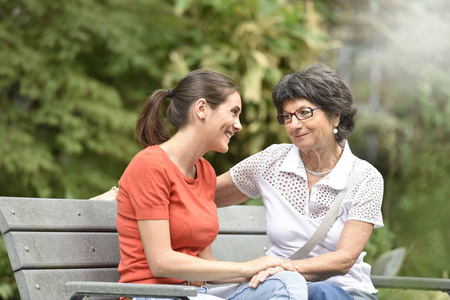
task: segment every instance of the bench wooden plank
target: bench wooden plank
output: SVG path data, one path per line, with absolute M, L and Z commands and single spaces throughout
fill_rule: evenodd
M 0 197 L 2 206 L 1 204 L 0 208 L 3 212 L 0 216 L 0 229 L 3 234 L 9 230 L 34 231 L 105 231 L 116 232 L 116 220 L 117 202 L 113 201 L 101 201 L 74 199 L 19 198 L 11 197 Z M 218 209 L 218 214 L 221 233 L 258 233 L 265 234 L 266 220 L 264 207 L 260 206 L 243 206 L 238 210 L 231 207 Z
M 266 235 L 248 235 L 226 234 L 220 234 L 212 244 L 212 252 L 215 258 L 222 261 L 234 261 L 241 262 L 251 260 L 265 255 L 265 253 L 269 247 L 270 241 Z
M 22 300 L 34 300 L 65 299 L 69 299 L 72 293 L 65 291 L 65 284 L 70 281 L 84 281 L 89 282 L 93 281 L 110 282 L 117 282 L 120 278 L 116 268 L 93 268 L 85 269 L 82 268 L 78 269 L 47 269 L 41 270 L 37 269 L 33 270 L 22 270 L 15 272 L 15 276 L 19 291 Z
M 36 268 L 60 268 L 91 267 L 117 267 L 120 256 L 117 238 L 118 233 L 102 233 L 60 232 L 10 232 L 4 234 L 4 241 L 10 257 L 11 265 L 13 270 Z
M 227 207 L 218 209 L 218 215 L 220 227 L 220 233 L 236 233 L 243 234 L 247 233 L 262 234 L 266 234 L 266 221 L 265 208 L 262 206 L 252 206 L 242 205 L 239 209 L 235 209 L 235 207 Z
M 27 231 L 31 230 L 54 231 L 116 231 L 116 219 L 117 203 L 114 201 L 94 201 L 74 199 L 51 199 L 29 198 L 1 197 L 1 204 L 0 208 L 3 212 L 0 216 L 0 229 L 2 233 L 12 230 L 18 230 Z
M 96 233 L 90 232 L 86 233 L 74 232 L 22 232 L 9 232 L 4 235 L 4 239 L 9 255 L 11 264 L 14 271 L 21 269 L 41 268 L 109 267 L 117 267 L 120 256 L 117 237 L 117 233 Z M 264 255 L 270 244 L 266 235 L 255 235 L 221 234 L 214 242 L 212 246 L 215 257 L 220 260 L 235 261 L 247 261 Z

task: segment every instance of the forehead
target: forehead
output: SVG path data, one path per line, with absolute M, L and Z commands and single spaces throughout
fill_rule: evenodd
M 296 98 L 298 99 L 289 100 L 285 100 L 282 104 L 284 113 L 285 112 L 293 112 L 303 107 L 309 107 L 313 108 L 317 106 L 312 102 L 304 98 Z
M 230 94 L 222 104 L 222 105 L 231 106 L 236 106 L 240 108 L 241 108 L 242 103 L 241 98 L 238 92 L 233 92 L 235 93 Z

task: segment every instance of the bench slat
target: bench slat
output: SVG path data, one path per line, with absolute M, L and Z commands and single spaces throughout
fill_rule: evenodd
M 0 197 L 1 209 L 4 215 L 0 214 L 0 229 L 3 234 L 9 230 L 46 231 L 94 231 L 112 231 L 116 231 L 116 221 L 117 201 L 99 201 L 75 199 L 52 199 L 30 198 Z M 220 226 L 220 232 L 225 233 L 258 233 L 265 234 L 266 226 L 266 219 L 264 207 L 260 206 L 242 206 L 239 210 L 233 209 L 232 207 L 222 208 L 218 209 L 218 214 Z
M 239 207 L 239 209 L 235 209 L 235 207 L 227 207 L 218 209 L 218 215 L 220 226 L 220 233 L 247 233 L 266 234 L 266 219 L 265 210 L 263 206 L 250 206 L 244 205 Z
M 240 262 L 255 259 L 265 255 L 265 254 L 270 245 L 269 238 L 265 235 L 253 235 L 221 234 L 216 239 L 212 245 L 212 253 L 216 259 L 226 261 L 235 261 Z
M 9 254 L 12 268 L 15 271 L 23 268 L 27 269 L 34 268 L 58 268 L 87 267 L 117 267 L 120 256 L 117 237 L 117 233 L 49 232 L 9 232 L 4 235 L 5 244 Z
M 113 282 L 117 282 L 120 278 L 116 268 L 92 268 L 88 269 L 62 269 L 40 270 L 22 270 L 15 273 L 15 277 L 22 300 L 32 300 L 69 299 L 72 293 L 65 291 L 65 284 L 69 281 L 90 281 Z
M 10 197 L 0 197 L 0 208 L 3 212 L 0 216 L 0 229 L 2 233 L 12 230 L 36 231 L 34 230 L 51 231 L 116 231 L 116 219 L 117 203 L 114 201 L 102 201 L 84 200 L 62 199 L 21 198 Z

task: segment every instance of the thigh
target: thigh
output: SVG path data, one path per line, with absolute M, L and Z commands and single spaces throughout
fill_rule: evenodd
M 346 291 L 340 287 L 334 284 L 326 282 L 313 282 L 308 284 L 308 299 L 313 300 L 353 300 L 353 297 Z
M 307 287 L 306 282 L 302 275 L 292 272 L 284 271 L 271 276 L 262 283 L 255 289 L 248 286 L 248 283 L 242 284 L 235 289 L 231 294 L 225 297 L 227 300 L 248 300 L 253 299 L 257 300 L 274 299 L 304 300 L 307 300 Z

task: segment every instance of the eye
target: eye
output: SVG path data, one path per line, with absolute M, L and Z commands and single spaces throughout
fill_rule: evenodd
M 234 109 L 231 110 L 231 111 L 235 116 L 239 115 L 240 110 L 236 108 Z
M 300 109 L 299 111 L 300 115 L 304 116 L 312 114 L 310 113 L 312 112 L 308 109 Z

